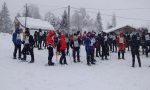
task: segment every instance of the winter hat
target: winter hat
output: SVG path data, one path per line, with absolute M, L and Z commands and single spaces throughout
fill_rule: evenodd
M 26 28 L 26 29 L 25 33 L 29 35 L 30 35 L 29 28 Z
M 19 34 L 20 33 L 20 29 L 18 28 L 17 27 L 15 32 Z
M 62 38 L 65 38 L 65 35 L 63 34 L 62 33 L 60 37 Z
M 123 32 L 120 32 L 120 35 L 123 35 Z

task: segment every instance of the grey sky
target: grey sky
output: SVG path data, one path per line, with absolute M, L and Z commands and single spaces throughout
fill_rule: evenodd
M 65 7 L 68 5 L 72 5 L 70 6 L 80 8 L 80 7 L 89 8 L 106 9 L 119 9 L 136 8 L 150 8 L 150 0 L 0 0 L 0 4 L 1 6 L 4 1 L 7 3 L 10 13 L 12 20 L 18 11 L 19 12 L 21 13 L 25 4 L 25 3 L 32 4 L 30 3 L 34 4 L 38 5 L 38 6 L 40 9 L 40 13 L 43 15 L 48 11 L 50 10 L 58 16 L 61 16 L 62 12 L 64 9 L 59 10 L 55 10 L 56 8 Z M 104 14 L 111 14 L 116 13 L 117 16 L 127 17 L 128 18 L 137 18 L 139 19 L 150 20 L 150 9 L 144 9 L 146 10 L 140 9 L 136 10 L 100 10 L 101 13 Z M 126 24 L 141 25 L 150 25 L 150 21 L 134 20 L 125 19 L 117 18 L 118 25 L 119 24 Z M 96 10 L 88 9 L 90 16 L 94 18 L 96 17 L 96 13 L 94 12 L 98 12 L 98 10 Z M 104 24 L 111 20 L 111 17 L 103 15 L 102 17 Z

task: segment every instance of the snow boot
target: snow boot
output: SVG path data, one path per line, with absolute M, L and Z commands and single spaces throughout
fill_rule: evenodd
M 48 62 L 49 67 L 50 66 L 54 66 L 54 63 L 52 62 Z
M 18 59 L 15 57 L 13 57 L 13 59 Z

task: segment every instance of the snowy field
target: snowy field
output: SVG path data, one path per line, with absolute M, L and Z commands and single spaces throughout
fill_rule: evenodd
M 36 49 L 34 50 L 35 54 L 35 63 L 31 64 L 27 62 L 22 62 L 18 60 L 13 60 L 12 58 L 13 54 L 13 50 L 14 48 L 11 40 L 11 36 L 7 34 L 0 34 L 0 90 L 150 90 L 150 68 L 148 67 L 150 64 L 150 58 L 146 58 L 145 56 L 141 56 L 142 68 L 138 68 L 137 60 L 136 63 L 136 67 L 134 68 L 131 67 L 131 55 L 129 51 L 125 55 L 125 59 L 127 60 L 118 60 L 117 58 L 117 54 L 112 52 L 110 57 L 108 61 L 102 61 L 98 58 L 96 58 L 97 62 L 96 65 L 90 67 L 86 65 L 86 61 L 84 47 L 82 47 L 81 52 L 81 59 L 82 63 L 73 63 L 70 59 L 68 55 L 67 57 L 68 65 L 62 66 L 58 64 L 58 61 L 56 61 L 56 56 L 53 57 L 53 61 L 57 64 L 53 67 L 45 66 L 47 62 L 47 50 L 43 50 L 39 51 Z M 30 61 L 30 56 L 28 56 L 28 61 Z

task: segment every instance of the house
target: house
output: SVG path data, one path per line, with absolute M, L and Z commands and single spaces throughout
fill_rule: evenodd
M 30 31 L 33 30 L 35 31 L 36 30 L 42 29 L 42 31 L 46 31 L 53 30 L 54 32 L 54 27 L 48 22 L 40 19 L 36 19 L 28 17 L 24 18 L 26 17 L 16 17 L 14 22 L 15 24 L 15 28 L 19 27 L 20 28 L 24 30 L 25 30 L 25 26 L 27 29 L 28 27 Z
M 118 34 L 120 32 L 126 33 L 130 33 L 134 32 L 141 33 L 141 31 L 140 31 L 135 28 L 128 25 L 123 25 L 125 26 L 118 26 L 107 30 L 103 30 L 105 31 L 103 32 L 110 33 L 114 32 Z

